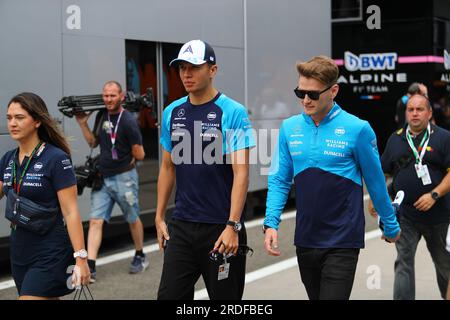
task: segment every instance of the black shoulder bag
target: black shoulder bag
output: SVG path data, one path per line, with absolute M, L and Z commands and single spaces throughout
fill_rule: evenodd
M 35 148 L 27 162 L 18 182 L 17 181 L 17 177 L 15 161 L 13 162 L 12 169 L 12 188 L 7 193 L 5 216 L 11 222 L 14 227 L 19 226 L 41 235 L 45 234 L 53 228 L 56 223 L 60 209 L 59 207 L 45 207 L 20 195 L 20 189 L 25 175 L 29 165 L 36 152 L 41 147 L 42 143 L 41 141 Z M 17 154 L 17 149 L 14 157 L 15 158 Z

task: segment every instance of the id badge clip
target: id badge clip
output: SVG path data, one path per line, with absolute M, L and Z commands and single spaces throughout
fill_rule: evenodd
M 227 256 L 224 252 L 223 260 L 223 264 L 219 265 L 218 274 L 218 281 L 223 280 L 228 278 L 229 274 L 230 267 L 230 263 L 228 262 L 227 261 Z
M 423 174 L 421 178 L 423 185 L 428 185 L 432 183 L 431 178 L 427 165 L 422 165 Z
M 118 160 L 118 155 L 117 150 L 114 146 L 111 150 L 112 154 L 112 159 L 114 160 Z
M 423 177 L 425 174 L 424 168 L 423 168 L 424 166 L 420 163 L 416 164 L 415 163 L 415 168 L 417 175 L 419 179 Z
M 422 180 L 423 185 L 428 185 L 432 183 L 431 179 L 427 165 L 422 165 L 420 162 L 419 164 L 415 164 L 415 168 L 418 178 Z

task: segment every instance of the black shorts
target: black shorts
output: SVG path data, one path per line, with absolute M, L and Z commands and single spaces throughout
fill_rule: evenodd
M 69 288 L 71 274 L 68 269 L 70 265 L 74 265 L 73 251 L 66 228 L 62 224 L 56 226 L 47 234 L 43 236 L 36 234 L 19 227 L 11 232 L 11 262 L 12 276 L 15 282 L 19 296 L 60 297 L 71 293 L 74 290 Z

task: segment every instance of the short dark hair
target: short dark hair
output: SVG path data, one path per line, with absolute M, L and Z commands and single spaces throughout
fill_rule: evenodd
M 408 88 L 408 91 L 407 92 L 412 95 L 417 94 L 421 93 L 420 92 L 420 83 L 416 82 L 412 82 Z

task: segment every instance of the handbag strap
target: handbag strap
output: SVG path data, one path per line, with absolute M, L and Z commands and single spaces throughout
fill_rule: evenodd
M 82 285 L 80 289 L 76 289 L 75 292 L 75 294 L 73 300 L 81 300 L 82 295 L 84 296 L 85 300 L 94 300 L 93 296 L 88 286 L 89 285 Z M 88 294 L 87 296 L 86 292 L 87 290 Z

